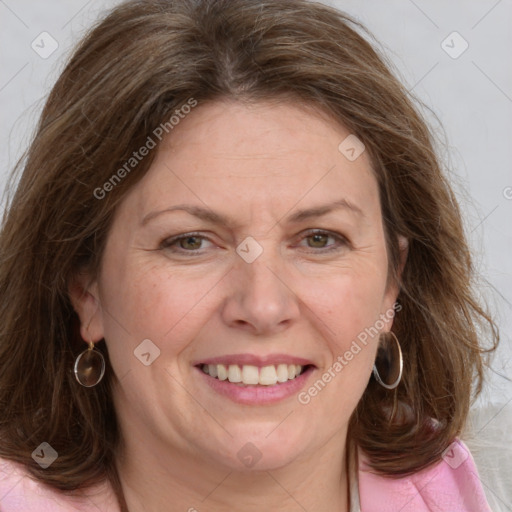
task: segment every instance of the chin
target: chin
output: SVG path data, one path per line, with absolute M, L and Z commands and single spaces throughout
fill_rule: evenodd
M 217 456 L 224 459 L 226 465 L 232 470 L 246 472 L 275 470 L 293 463 L 302 454 L 305 446 L 309 444 L 307 440 L 303 438 L 296 425 L 290 424 L 285 425 L 286 421 L 280 427 L 278 422 L 274 422 L 270 429 L 266 423 L 264 428 L 257 428 L 253 427 L 239 428 L 236 433 L 229 431 L 233 436 L 222 449 L 220 445 Z

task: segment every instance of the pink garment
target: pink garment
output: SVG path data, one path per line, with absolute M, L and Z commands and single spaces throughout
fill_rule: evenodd
M 361 512 L 428 512 L 432 511 L 441 512 L 492 512 L 487 502 L 474 461 L 468 449 L 462 441 L 456 439 L 444 453 L 443 460 L 433 466 L 407 477 L 395 480 L 375 475 L 369 472 L 363 457 L 359 465 L 358 475 Z
M 455 441 L 445 452 L 444 459 L 434 466 L 408 477 L 397 479 L 391 479 L 369 473 L 363 454 L 359 454 L 358 486 L 361 512 L 491 512 L 483 491 L 473 459 L 466 446 L 460 441 Z M 119 512 L 119 508 L 111 490 L 107 484 L 82 492 L 80 496 L 69 497 L 29 478 L 25 470 L 19 465 L 0 459 L 0 512 Z
M 80 495 L 72 497 L 65 495 L 61 492 L 33 480 L 22 466 L 0 458 L 0 512 L 121 512 L 110 486 L 106 484 L 80 492 Z

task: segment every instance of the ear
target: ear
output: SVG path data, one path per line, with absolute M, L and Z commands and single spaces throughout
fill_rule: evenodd
M 92 279 L 89 273 L 85 271 L 80 271 L 71 278 L 68 284 L 68 292 L 73 308 L 78 315 L 80 320 L 80 334 L 84 341 L 89 342 L 96 342 L 100 340 L 104 337 L 103 317 L 99 295 L 97 280 Z

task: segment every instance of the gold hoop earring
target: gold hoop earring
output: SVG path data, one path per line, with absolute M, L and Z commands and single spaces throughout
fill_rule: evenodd
M 395 334 L 391 330 L 387 333 L 393 337 L 395 348 L 395 353 L 393 354 L 389 347 L 382 347 L 379 342 L 378 354 L 373 369 L 373 373 L 374 377 L 380 385 L 389 390 L 395 389 L 399 384 L 401 380 L 403 371 L 403 358 L 400 344 Z M 377 370 L 377 359 L 381 360 L 381 371 Z M 394 364 L 398 359 L 398 367 Z M 381 372 L 383 374 L 384 380 L 381 376 Z M 385 380 L 392 383 L 384 382 Z M 380 353 L 382 357 L 378 357 Z
M 74 373 L 77 381 L 83 386 L 88 388 L 96 386 L 103 378 L 105 370 L 105 361 L 103 355 L 100 351 L 95 349 L 95 344 L 91 341 L 88 348 L 77 356 L 74 365 Z

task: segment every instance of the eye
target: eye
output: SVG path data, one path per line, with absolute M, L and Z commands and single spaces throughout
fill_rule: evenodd
M 341 235 L 326 231 L 318 230 L 314 230 L 302 237 L 301 242 L 305 240 L 307 241 L 307 247 L 314 249 L 320 249 L 320 251 L 313 251 L 316 252 L 328 252 L 341 249 L 347 246 L 348 244 L 347 240 Z M 334 240 L 334 243 L 329 244 L 329 239 Z
M 308 248 L 317 250 L 311 252 L 322 253 L 344 249 L 349 244 L 345 237 L 339 234 L 327 231 L 319 230 L 314 230 L 300 238 L 299 245 L 306 240 Z M 211 243 L 208 238 L 198 233 L 189 233 L 166 239 L 158 247 L 175 253 L 188 254 L 200 254 L 205 250 L 204 243 Z M 328 243 L 331 239 L 335 243 Z
M 193 253 L 205 248 L 201 246 L 204 242 L 209 240 L 207 238 L 196 233 L 189 233 L 187 234 L 178 236 L 168 239 L 164 240 L 160 245 L 160 249 L 168 249 L 174 252 L 184 252 Z

